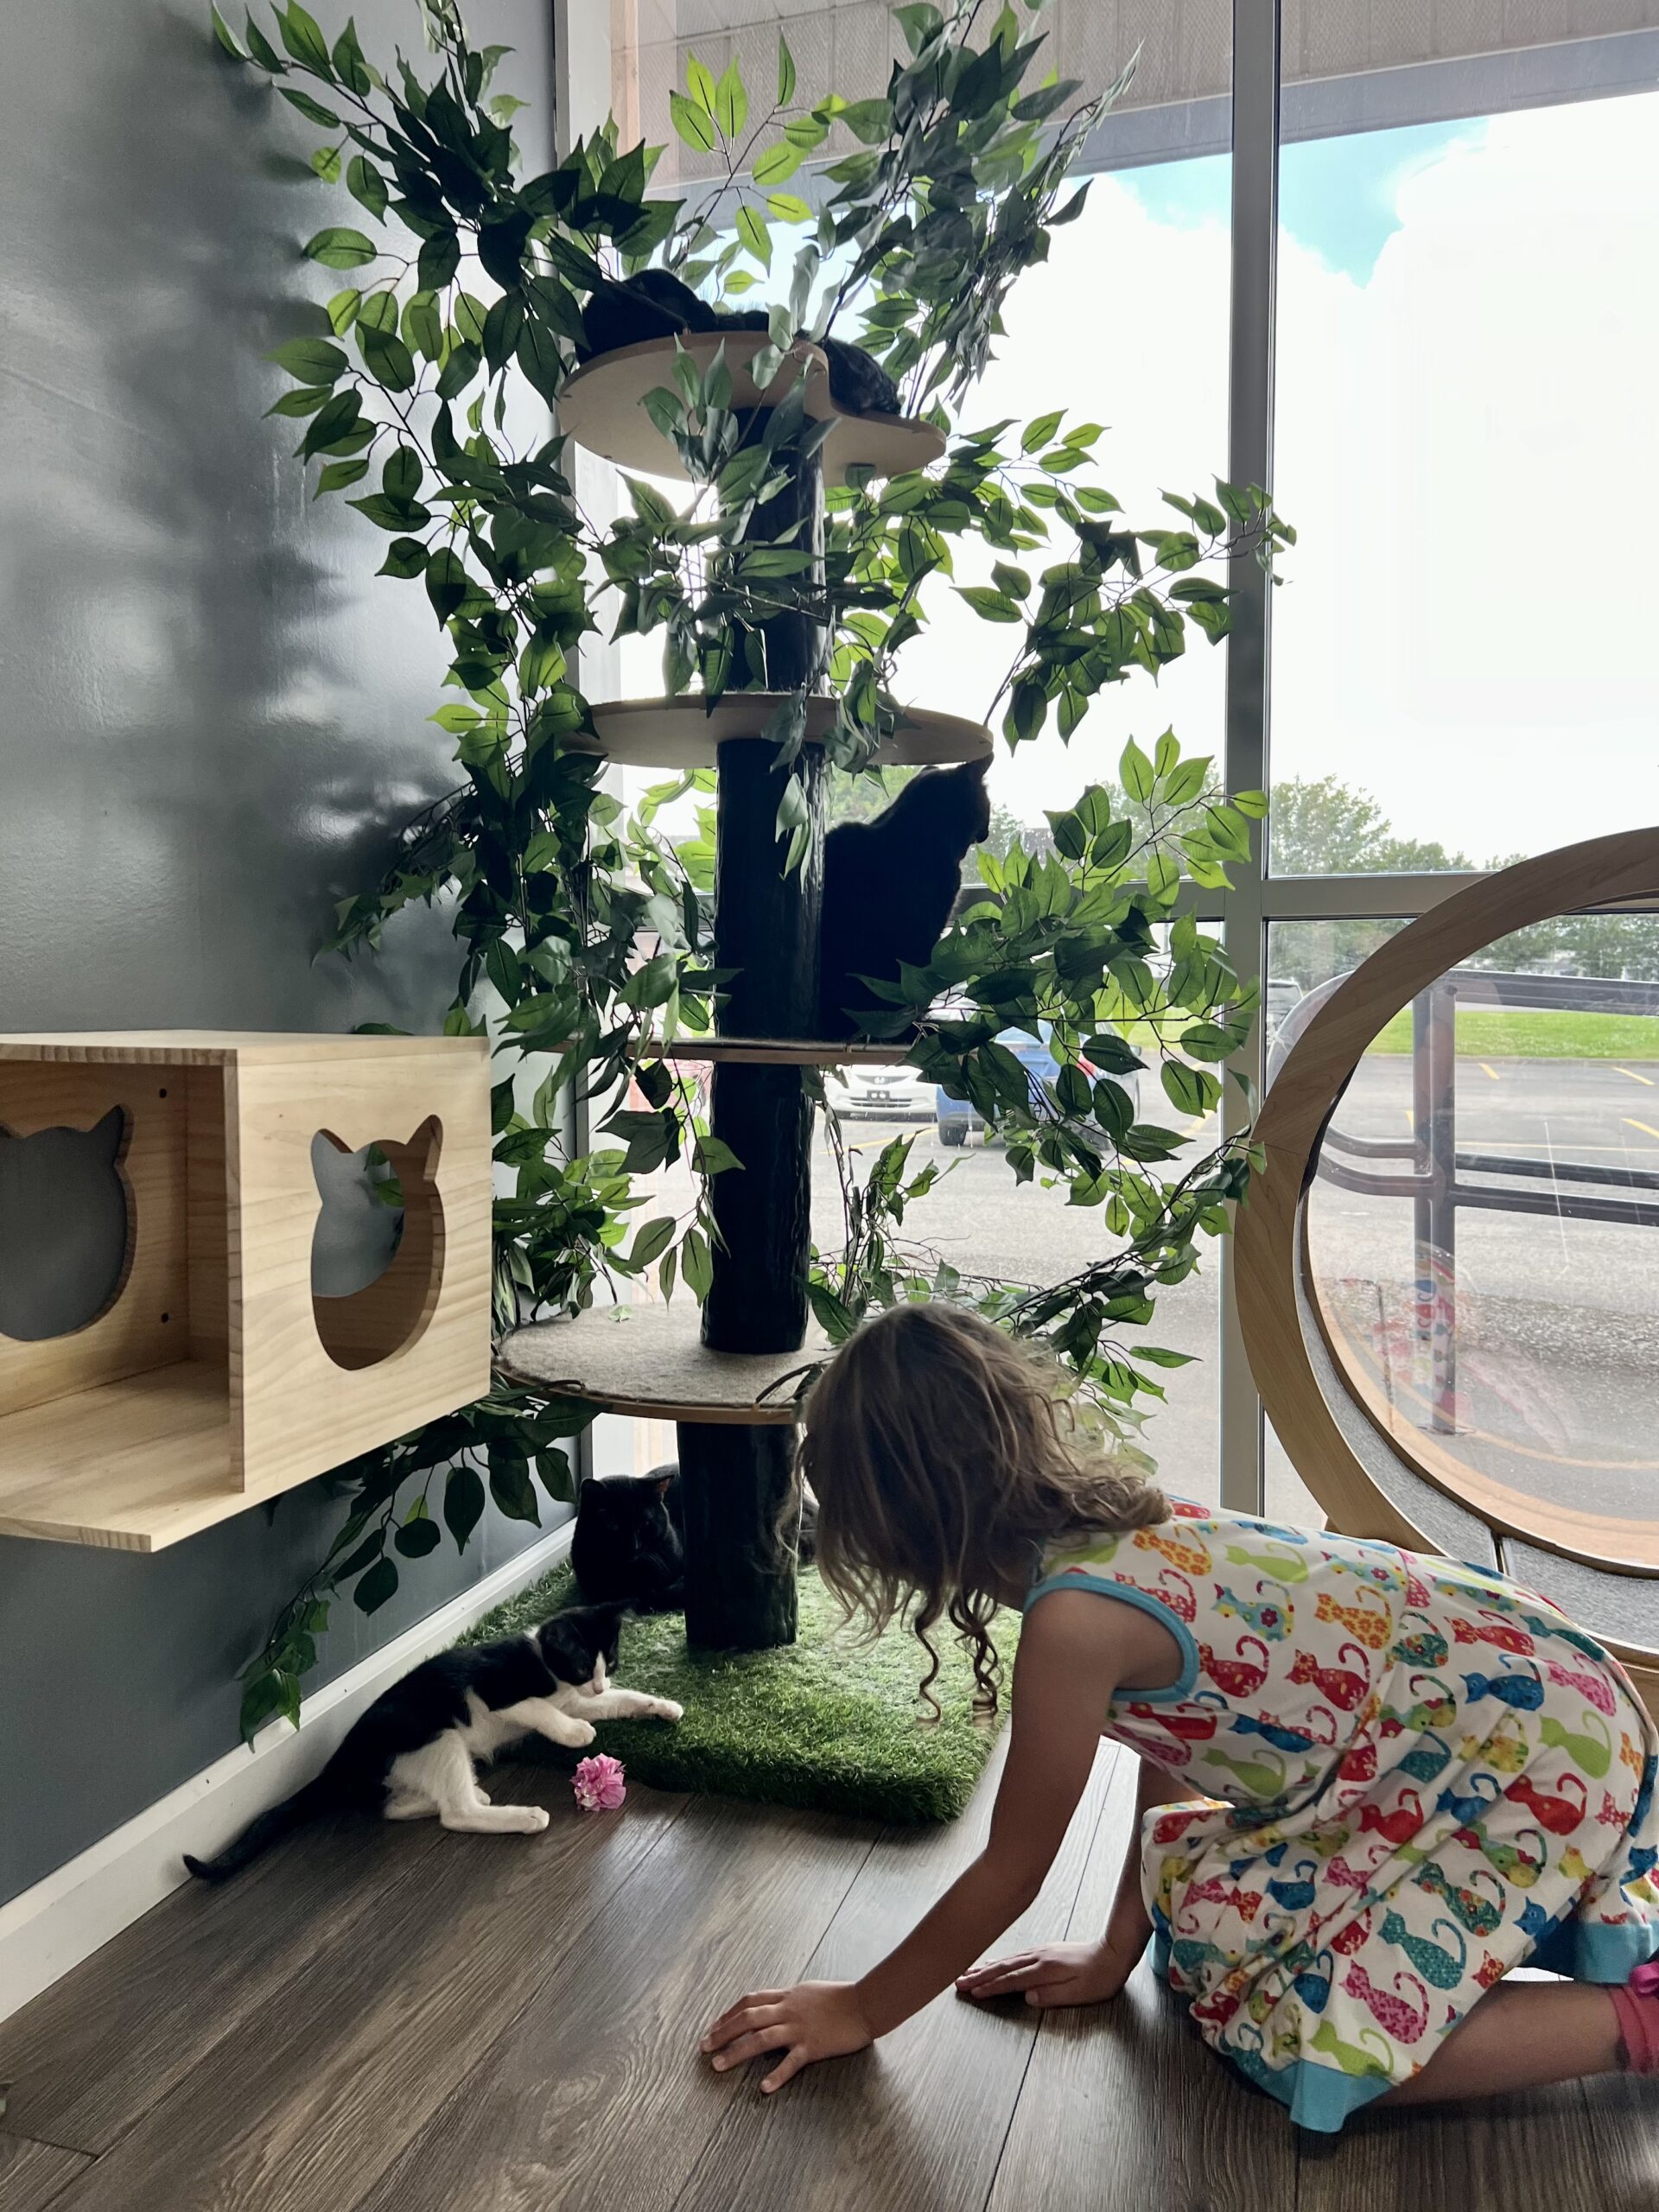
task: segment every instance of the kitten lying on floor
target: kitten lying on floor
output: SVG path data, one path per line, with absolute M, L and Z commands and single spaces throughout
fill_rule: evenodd
M 291 1797 L 262 1815 L 215 1859 L 184 1859 L 191 1873 L 212 1882 L 228 1878 L 289 1831 L 327 1812 L 353 1807 L 397 1821 L 436 1816 L 446 1829 L 533 1834 L 547 1827 L 549 1815 L 540 1806 L 493 1805 L 478 1784 L 474 1766 L 532 1732 L 567 1748 L 580 1749 L 593 1741 L 594 1720 L 653 1717 L 677 1722 L 683 1710 L 677 1702 L 610 1685 L 625 1607 L 610 1605 L 568 1608 L 531 1632 L 474 1648 L 452 1649 L 429 1658 L 383 1694 L 357 1720 L 320 1775 Z

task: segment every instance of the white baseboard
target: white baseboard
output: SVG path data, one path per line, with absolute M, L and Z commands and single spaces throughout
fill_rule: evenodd
M 569 1552 L 575 1524 L 568 1522 L 306 1700 L 298 1732 L 280 1719 L 266 1726 L 251 1744 L 232 1751 L 0 1908 L 0 2020 L 16 2011 L 188 1879 L 181 1855 L 213 1856 L 259 1813 L 286 1797 L 319 1771 L 352 1724 L 374 1698 L 423 1658 L 447 1646 L 482 1615 L 550 1569 Z

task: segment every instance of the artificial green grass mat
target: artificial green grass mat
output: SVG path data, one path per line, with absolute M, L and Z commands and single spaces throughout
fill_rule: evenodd
M 1564 1009 L 1529 1009 L 1472 1006 L 1456 1008 L 1456 1050 L 1460 1056 L 1478 1058 L 1601 1059 L 1653 1060 L 1659 1044 L 1659 1027 L 1649 1016 L 1612 1014 Z M 1413 1020 L 1409 1007 L 1394 1017 L 1368 1047 L 1371 1052 L 1398 1055 L 1411 1052 Z
M 615 1678 L 620 1685 L 671 1698 L 684 1706 L 684 1719 L 675 1726 L 640 1720 L 601 1725 L 593 1749 L 621 1759 L 630 1778 L 663 1789 L 712 1793 L 771 1803 L 854 1815 L 899 1826 L 949 1821 L 963 1812 L 995 1741 L 996 1727 L 974 1719 L 969 1662 L 948 1632 L 939 1644 L 943 1666 L 933 1688 L 942 1716 L 932 1721 L 917 1699 L 926 1657 L 909 1630 L 897 1628 L 871 1644 L 842 1626 L 839 1608 L 810 1568 L 799 1576 L 799 1640 L 791 1646 L 752 1654 L 690 1651 L 678 1613 L 632 1618 L 625 1624 Z M 462 1641 L 471 1644 L 524 1630 L 580 1598 L 573 1572 L 566 1562 L 480 1620 Z M 997 1641 L 1006 1677 L 1018 1634 L 1018 1615 L 1006 1612 L 997 1621 Z

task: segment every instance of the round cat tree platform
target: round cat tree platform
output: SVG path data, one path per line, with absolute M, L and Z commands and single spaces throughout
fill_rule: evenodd
M 796 1419 L 794 1390 L 803 1370 L 820 1364 L 831 1349 L 821 1332 L 812 1328 L 801 1349 L 781 1353 L 733 1354 L 709 1350 L 700 1341 L 700 1311 L 689 1300 L 675 1304 L 593 1309 L 569 1319 L 528 1325 L 508 1335 L 498 1354 L 498 1368 L 511 1383 L 542 1395 L 580 1398 L 613 1414 L 698 1424 L 791 1427 Z
M 601 753 L 621 764 L 674 771 L 715 766 L 718 745 L 730 739 L 759 735 L 786 695 L 757 691 L 728 691 L 709 709 L 700 695 L 620 701 L 592 707 L 598 741 L 578 734 L 567 740 L 567 749 Z M 955 765 L 991 757 L 992 733 L 982 724 L 926 709 L 901 709 L 898 729 L 878 744 L 872 760 L 875 766 Z M 807 701 L 806 742 L 822 744 L 835 721 L 836 702 L 815 697 Z
M 830 395 L 827 358 L 817 346 L 801 340 L 788 352 L 776 377 L 762 390 L 748 371 L 754 356 L 771 343 L 766 333 L 718 331 L 650 340 L 595 357 L 569 378 L 559 394 L 559 428 L 585 448 L 621 467 L 676 480 L 689 480 L 676 449 L 656 428 L 642 404 L 647 394 L 659 388 L 676 390 L 675 359 L 682 350 L 705 372 L 721 345 L 732 378 L 732 407 L 743 410 L 777 404 L 805 372 L 807 416 L 835 423 L 821 453 L 824 483 L 838 486 L 850 467 L 866 467 L 882 477 L 924 468 L 944 455 L 945 435 L 932 423 L 898 416 L 855 414 L 840 408 Z
M 1659 1714 L 1659 1498 L 1645 1519 L 1596 1514 L 1573 1495 L 1565 1461 L 1560 1494 L 1546 1499 L 1519 1491 L 1457 1454 L 1446 1440 L 1402 1414 L 1362 1370 L 1310 1265 L 1306 1198 L 1343 1090 L 1383 1026 L 1447 974 L 1510 932 L 1560 914 L 1659 893 L 1659 827 L 1594 839 L 1517 864 L 1454 893 L 1400 931 L 1342 981 L 1311 1016 L 1274 1077 L 1254 1134 L 1267 1159 L 1237 1216 L 1234 1256 L 1244 1343 L 1266 1414 L 1300 1478 L 1338 1531 L 1497 1565 L 1563 1606 L 1629 1665 L 1651 1709 Z

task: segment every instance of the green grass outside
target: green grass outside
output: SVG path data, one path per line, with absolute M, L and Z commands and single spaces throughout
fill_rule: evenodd
M 625 1625 L 616 1675 L 621 1684 L 675 1699 L 686 1709 L 678 1726 L 637 1722 L 601 1725 L 593 1748 L 621 1759 L 631 1778 L 665 1789 L 693 1790 L 912 1825 L 950 1821 L 963 1810 L 995 1741 L 995 1729 L 974 1719 L 969 1662 L 948 1633 L 940 1639 L 942 1670 L 933 1688 L 942 1712 L 937 1723 L 918 1715 L 917 1690 L 926 1661 L 913 1637 L 900 1629 L 866 1644 L 842 1629 L 839 1609 L 810 1569 L 799 1583 L 799 1639 L 794 1646 L 761 1653 L 706 1654 L 689 1652 L 678 1614 L 632 1619 Z M 524 1630 L 579 1597 L 568 1562 L 481 1619 L 462 1641 L 469 1644 Z M 1017 1639 L 1018 1616 L 1001 1615 L 997 1637 L 1006 1677 Z
M 1461 1057 L 1477 1058 L 1596 1059 L 1638 1062 L 1659 1060 L 1659 1022 L 1650 1017 L 1543 1009 L 1459 1007 L 1456 1015 L 1457 1051 Z M 1412 1016 L 1409 1007 L 1398 1014 L 1378 1035 L 1368 1050 L 1380 1054 L 1406 1054 L 1411 1051 Z

